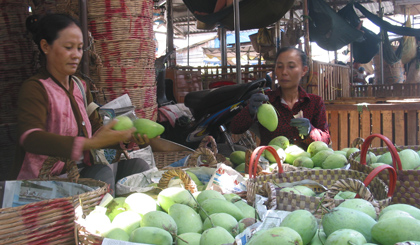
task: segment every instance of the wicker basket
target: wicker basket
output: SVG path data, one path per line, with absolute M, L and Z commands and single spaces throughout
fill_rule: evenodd
M 274 148 L 266 146 L 256 148 L 251 159 L 250 166 L 250 171 L 254 169 L 253 166 L 258 160 L 264 150 L 269 150 L 275 157 L 279 166 L 279 174 L 264 175 L 256 177 L 254 174 L 250 174 L 250 178 L 247 183 L 247 201 L 251 204 L 255 203 L 255 194 L 268 194 L 261 191 L 271 188 L 263 188 L 266 183 L 271 182 L 275 187 L 276 209 L 288 211 L 292 211 L 300 209 L 305 209 L 314 213 L 315 216 L 320 217 L 324 211 L 321 207 L 323 206 L 323 199 L 319 197 L 299 195 L 288 192 L 281 192 L 279 185 L 286 183 L 291 183 L 299 181 L 305 181 L 310 180 L 329 189 L 338 181 L 349 179 L 355 180 L 360 182 L 364 180 L 364 186 L 368 187 L 375 199 L 371 202 L 375 202 L 379 212 L 390 203 L 395 189 L 396 173 L 392 167 L 388 166 L 381 166 L 369 175 L 360 171 L 339 169 L 317 170 L 308 170 L 284 172 L 279 158 Z M 378 178 L 374 178 L 379 172 L 386 169 L 391 173 L 390 184 L 389 188 L 383 181 Z M 345 200 L 333 200 L 335 207 Z M 362 185 L 357 185 L 359 189 L 354 190 L 358 193 L 362 193 L 366 191 L 360 189 Z M 317 187 L 311 187 L 314 189 Z
M 397 152 L 404 149 L 412 149 L 416 151 L 420 150 L 420 145 L 404 146 L 399 146 L 395 147 L 387 137 L 380 134 L 372 134 L 365 139 L 360 152 L 356 152 L 351 155 L 349 159 L 350 163 L 352 169 L 366 173 L 370 173 L 374 169 L 366 164 L 366 155 L 368 151 L 370 151 L 376 154 L 382 154 L 389 151 L 393 159 L 393 166 L 396 170 L 397 174 L 396 189 L 391 203 L 399 203 L 408 204 L 420 208 L 420 170 L 402 170 L 401 161 Z M 380 138 L 386 143 L 387 147 L 368 148 L 372 141 L 376 137 Z M 381 173 L 378 177 L 387 183 L 389 179 L 388 173 Z M 355 159 L 360 155 L 360 161 Z
M 32 203 L 17 207 L 0 209 L 0 244 L 75 244 L 74 227 L 74 214 L 76 206 L 79 205 L 79 200 L 83 203 L 82 208 L 86 213 L 91 208 L 99 204 L 103 196 L 108 190 L 107 184 L 101 181 L 90 179 L 80 178 L 77 183 L 92 187 L 100 187 L 96 190 L 69 197 L 58 198 Z M 50 180 L 69 182 L 65 179 L 55 178 Z
M 193 153 L 192 151 L 175 151 L 173 152 L 153 152 L 156 165 L 156 166 L 158 169 L 162 169 L 167 166 Z

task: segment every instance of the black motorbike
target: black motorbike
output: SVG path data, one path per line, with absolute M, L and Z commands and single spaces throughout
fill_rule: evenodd
M 237 84 L 224 86 L 212 89 L 207 89 L 188 93 L 185 97 L 184 104 L 190 111 L 193 117 L 181 116 L 175 122 L 175 127 L 168 122 L 159 122 L 166 128 L 161 137 L 194 149 L 198 147 L 202 139 L 209 135 L 214 138 L 218 146 L 222 146 L 229 149 L 218 149 L 227 152 L 231 152 L 238 149 L 245 149 L 237 145 L 245 146 L 248 148 L 255 148 L 256 146 L 253 135 L 248 131 L 243 134 L 239 141 L 234 143 L 229 130 L 230 123 L 232 119 L 246 104 L 251 95 L 260 91 L 266 87 L 266 79 L 263 78 L 242 84 Z M 168 54 L 156 60 L 157 82 L 157 98 L 159 107 L 172 104 L 176 104 L 172 90 L 173 85 L 171 79 L 165 79 L 164 61 L 171 54 Z

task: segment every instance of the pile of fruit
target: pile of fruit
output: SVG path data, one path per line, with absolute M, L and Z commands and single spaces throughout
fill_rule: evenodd
M 348 164 L 348 160 L 351 154 L 360 150 L 357 148 L 346 148 L 334 151 L 325 143 L 321 141 L 315 141 L 310 144 L 306 150 L 296 145 L 290 144 L 289 139 L 283 136 L 279 136 L 270 141 L 268 145 L 274 148 L 279 156 L 283 163 L 292 165 L 297 167 L 301 167 L 317 169 L 329 169 L 342 168 Z M 230 161 L 236 166 L 235 169 L 240 172 L 244 172 L 245 166 L 245 152 L 241 151 L 235 151 L 229 157 Z M 272 172 L 276 170 L 277 164 L 274 157 L 267 149 L 262 156 L 270 163 L 269 170 Z
M 376 244 L 384 245 L 405 244 L 420 244 L 420 233 L 418 232 L 420 228 L 420 209 L 414 207 L 406 204 L 394 204 L 384 208 L 377 216 L 374 206 L 369 202 L 363 199 L 348 199 L 325 215 L 318 221 L 308 210 L 296 210 L 287 215 L 278 227 L 257 231 L 246 244 L 250 245 L 259 244 L 284 244 L 334 245 L 351 244 L 355 245 Z M 402 243 L 410 241 L 412 243 Z
M 401 161 L 403 171 L 404 170 L 420 170 L 420 151 L 416 151 L 412 149 L 404 149 L 400 151 L 397 152 Z M 391 153 L 389 151 L 382 154 L 378 155 L 371 151 L 369 151 L 366 157 L 366 164 L 371 167 L 375 168 L 381 165 L 387 164 L 392 166 L 393 164 Z M 355 160 L 359 162 L 360 162 L 360 155 L 358 155 L 353 159 Z
M 225 244 L 234 242 L 234 237 L 250 225 L 256 222 L 256 210 L 245 202 L 236 194 L 222 194 L 214 190 L 206 190 L 192 194 L 188 191 L 181 187 L 168 187 L 159 193 L 156 200 L 144 193 L 134 193 L 126 197 L 116 197 L 108 196 L 80 222 L 89 232 L 107 238 L 118 240 L 149 244 L 171 245 L 175 242 L 179 244 Z

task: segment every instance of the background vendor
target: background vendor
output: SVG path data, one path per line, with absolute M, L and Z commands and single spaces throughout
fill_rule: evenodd
M 279 50 L 276 57 L 275 75 L 277 77 L 279 88 L 274 91 L 269 91 L 264 93 L 259 93 L 252 95 L 247 106 L 242 109 L 233 119 L 230 126 L 232 133 L 237 134 L 243 133 L 251 127 L 257 119 L 256 116 L 259 106 L 268 101 L 275 107 L 278 112 L 278 126 L 276 130 L 271 132 L 258 123 L 261 145 L 268 145 L 269 141 L 278 136 L 284 136 L 288 138 L 291 143 L 298 145 L 306 149 L 309 144 L 314 141 L 322 141 L 328 144 L 330 143 L 330 136 L 326 116 L 326 111 L 324 103 L 321 97 L 313 94 L 307 93 L 299 84 L 308 71 L 307 58 L 306 54 L 301 50 L 294 47 L 284 47 Z

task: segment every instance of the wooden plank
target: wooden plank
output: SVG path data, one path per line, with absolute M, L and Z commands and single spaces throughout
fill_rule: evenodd
M 371 112 L 372 118 L 372 134 L 381 134 L 382 121 L 381 120 L 381 115 L 380 111 L 373 111 Z M 378 138 L 374 138 L 372 142 L 372 147 L 381 147 L 382 144 L 381 143 L 382 140 Z
M 409 110 L 411 111 L 407 111 L 407 144 L 410 145 L 415 145 L 419 144 L 417 142 L 417 111 L 413 110 Z
M 416 102 L 411 102 L 413 103 L 393 103 L 373 104 L 369 104 L 368 106 L 370 111 L 377 110 L 385 111 L 400 110 L 420 110 L 420 103 Z M 351 104 L 334 104 L 326 103 L 326 109 L 331 111 L 334 110 L 357 110 L 357 105 L 354 104 L 354 102 Z
M 382 130 L 382 134 L 388 138 L 391 142 L 395 143 L 393 139 L 393 130 L 392 115 L 392 111 L 382 111 L 382 119 L 383 125 Z M 381 144 L 384 145 L 386 144 Z
M 416 131 L 417 133 L 417 140 L 416 145 L 420 145 L 420 129 L 419 131 L 420 125 L 420 111 L 417 111 L 417 124 L 418 122 Z
M 364 109 L 361 115 L 361 137 L 364 139 L 368 137 L 371 133 L 371 128 L 370 115 L 371 115 L 370 111 Z
M 335 150 L 338 150 L 339 145 L 338 147 L 339 140 L 338 142 L 339 136 L 339 128 L 338 111 L 331 111 L 330 119 L 329 124 L 329 128 L 331 139 L 332 144 L 332 148 Z
M 339 111 L 339 123 L 340 125 L 339 134 L 338 149 L 342 149 L 350 146 L 348 135 L 349 131 L 348 118 L 348 112 L 346 111 Z
M 405 138 L 406 140 L 405 128 L 404 111 L 398 110 L 399 111 L 394 111 L 394 118 L 395 140 L 395 144 L 401 146 L 406 145 Z
M 360 137 L 359 132 L 359 127 L 360 123 L 359 118 L 359 113 L 356 111 L 350 111 L 350 120 L 349 135 L 350 145 L 356 138 Z

